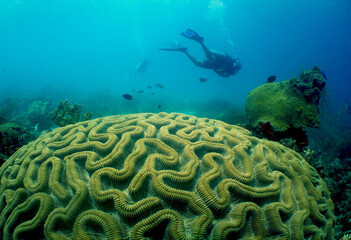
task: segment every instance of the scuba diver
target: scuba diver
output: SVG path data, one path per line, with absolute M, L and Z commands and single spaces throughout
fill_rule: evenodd
M 207 58 L 207 60 L 200 61 L 188 53 L 187 48 L 181 47 L 183 48 L 170 48 L 172 49 L 167 48 L 159 49 L 161 50 L 170 51 L 174 51 L 183 52 L 196 66 L 201 67 L 207 69 L 212 69 L 219 75 L 223 77 L 229 77 L 230 75 L 234 75 L 237 71 L 241 69 L 241 64 L 239 58 L 232 59 L 228 54 L 208 49 L 203 42 L 204 38 L 200 36 L 194 31 L 190 29 L 188 29 L 181 34 L 182 36 L 200 43 Z

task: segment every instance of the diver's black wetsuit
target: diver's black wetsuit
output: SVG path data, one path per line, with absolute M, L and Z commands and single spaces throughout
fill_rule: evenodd
M 214 61 L 205 60 L 204 59 L 202 68 L 212 69 L 219 75 L 223 77 L 229 77 L 230 75 L 234 75 L 241 67 L 241 65 L 238 59 L 233 59 L 227 54 L 223 54 L 216 52 L 210 50 L 212 57 L 214 57 Z M 232 65 L 234 64 L 235 66 Z

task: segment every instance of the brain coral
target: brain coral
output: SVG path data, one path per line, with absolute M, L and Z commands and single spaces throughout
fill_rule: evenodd
M 275 131 L 285 131 L 292 127 L 296 128 L 307 127 L 319 127 L 319 114 L 318 105 L 321 94 L 321 90 L 324 88 L 325 84 L 322 73 L 319 68 L 315 66 L 311 71 L 306 71 L 300 75 L 300 79 L 295 78 L 281 82 L 267 83 L 256 88 L 249 93 L 246 103 L 246 113 L 253 127 L 257 127 L 261 123 L 269 122 Z
M 0 169 L 1 182 L 0 201 L 2 239 L 147 239 L 228 239 L 331 239 L 333 235 L 333 204 L 326 185 L 314 169 L 297 153 L 279 144 L 251 136 L 248 130 L 219 121 L 174 113 L 149 114 L 145 113 L 101 118 L 59 128 L 38 138 L 12 155 Z

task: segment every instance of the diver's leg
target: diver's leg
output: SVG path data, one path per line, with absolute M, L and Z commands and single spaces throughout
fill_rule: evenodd
M 200 36 L 194 31 L 192 29 L 188 29 L 182 33 L 180 34 L 183 36 L 187 38 L 195 41 L 201 44 L 202 47 L 209 62 L 215 62 L 215 57 L 212 55 L 210 50 L 203 44 L 204 38 Z M 191 58 L 189 55 L 188 57 L 191 59 Z
M 204 67 L 204 63 L 203 62 L 198 60 L 190 54 L 189 55 L 188 51 L 183 51 L 188 58 L 197 66 L 202 67 Z
M 214 62 L 215 60 L 215 58 L 209 49 L 204 45 L 203 41 L 198 41 L 202 47 L 205 54 L 209 62 Z

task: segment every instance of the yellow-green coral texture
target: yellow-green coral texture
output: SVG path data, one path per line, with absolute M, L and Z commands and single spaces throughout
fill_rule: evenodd
M 106 117 L 75 124 L 56 129 L 17 151 L 0 169 L 1 182 L 0 215 L 1 239 L 189 239 L 333 239 L 333 205 L 327 187 L 315 170 L 297 153 L 277 143 L 259 139 L 250 135 L 248 130 L 219 121 L 175 113 L 169 114 L 165 113 L 153 114 L 144 113 Z
M 290 80 L 286 80 L 286 81 L 274 83 L 266 83 L 256 88 L 249 93 L 246 103 L 246 113 L 253 127 L 257 127 L 261 123 L 270 122 L 275 131 L 285 131 L 292 127 L 296 128 L 305 127 L 319 127 L 319 115 L 318 105 L 310 102 L 307 102 L 302 93 L 294 90 Z

